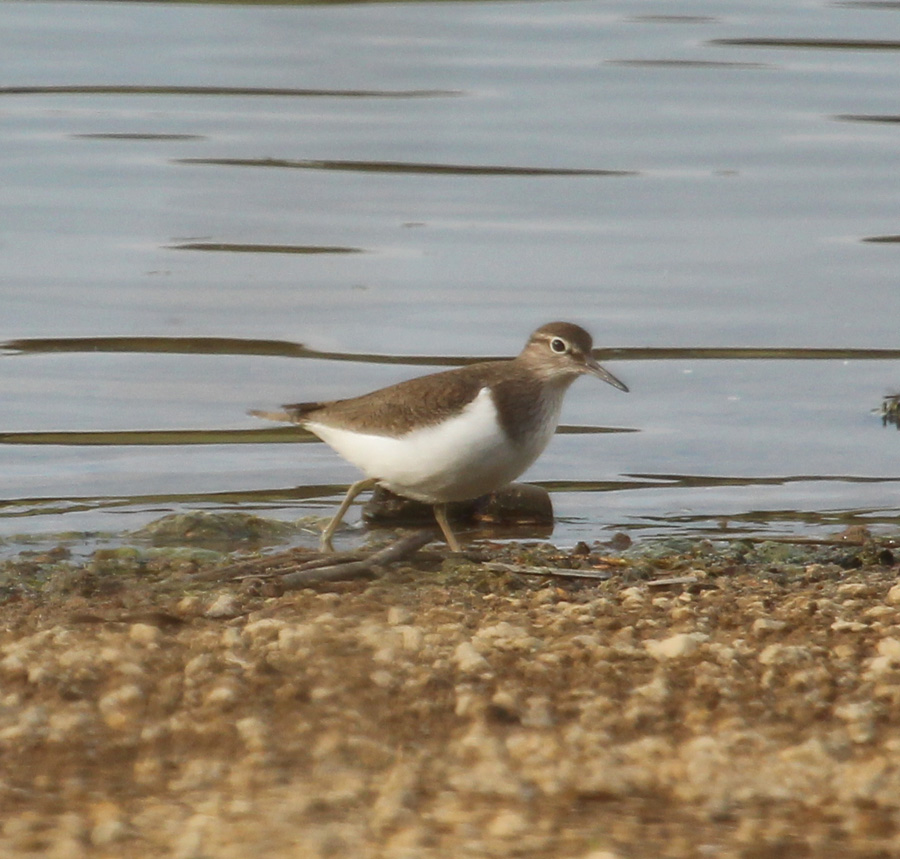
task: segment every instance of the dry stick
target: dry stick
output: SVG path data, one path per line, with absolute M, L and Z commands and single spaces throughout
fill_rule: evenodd
M 648 587 L 664 587 L 678 585 L 686 585 L 698 583 L 700 580 L 698 576 L 692 575 L 684 575 L 686 576 L 670 577 L 647 581 L 642 583 Z
M 280 581 L 286 590 L 299 589 L 315 583 L 349 579 L 360 577 L 370 574 L 374 569 L 404 559 L 421 548 L 434 538 L 431 529 L 424 529 L 413 533 L 393 543 L 364 559 L 311 569 L 299 570 L 281 576 Z
M 590 579 L 603 581 L 613 578 L 614 573 L 608 571 L 584 569 L 532 566 L 518 566 L 501 562 L 492 562 L 484 565 L 488 570 L 526 575 L 532 575 L 550 577 Z M 642 582 L 646 587 L 659 587 L 695 584 L 700 580 L 696 575 L 681 576 L 664 578 Z
M 869 536 L 862 538 L 851 537 L 845 538 L 839 536 L 820 538 L 811 537 L 747 536 L 732 535 L 728 536 L 704 535 L 695 538 L 717 541 L 759 543 L 774 543 L 791 545 L 832 546 L 859 546 L 869 542 L 891 546 L 895 541 L 890 538 L 873 537 Z
M 298 548 L 257 558 L 249 559 L 198 573 L 189 577 L 194 581 L 237 579 L 252 576 L 258 578 L 271 578 L 281 575 L 286 571 L 302 570 L 334 565 L 336 561 L 340 562 L 363 559 L 365 554 L 359 551 L 345 552 L 329 555 L 321 555 L 315 552 L 315 557 L 309 557 L 313 550 Z M 305 558 L 300 562 L 298 558 Z
M 489 562 L 484 565 L 489 571 L 506 572 L 523 575 L 569 578 L 577 578 L 597 580 L 608 580 L 614 575 L 607 571 L 552 567 L 515 565 L 502 562 Z

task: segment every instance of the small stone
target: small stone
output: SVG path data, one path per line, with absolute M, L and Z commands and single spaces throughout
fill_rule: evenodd
M 634 688 L 632 694 L 652 703 L 663 703 L 669 696 L 671 691 L 669 685 L 666 681 L 665 676 L 661 674 L 657 674 L 652 681 Z
M 467 673 L 471 673 L 486 670 L 489 666 L 487 661 L 475 648 L 470 642 L 462 642 L 455 648 L 453 659 L 460 671 Z
M 44 734 L 48 716 L 45 708 L 39 705 L 35 705 L 27 708 L 20 713 L 16 723 L 0 730 L 0 742 L 6 743 L 23 742 L 33 742 Z
M 643 644 L 650 655 L 659 661 L 685 657 L 693 654 L 698 648 L 700 644 L 708 640 L 708 636 L 702 633 L 679 633 L 662 640 L 648 640 Z
M 28 676 L 28 670 L 26 654 L 12 653 L 0 660 L 0 672 L 10 676 L 12 678 Z
M 92 828 L 90 836 L 91 843 L 95 846 L 104 846 L 123 839 L 127 833 L 127 828 L 124 823 L 118 820 L 106 820 L 99 823 Z
M 643 602 L 647 595 L 645 590 L 636 586 L 631 586 L 620 591 L 619 595 L 622 601 L 626 603 L 632 603 Z
M 806 661 L 811 658 L 810 649 L 801 646 L 797 646 L 776 644 L 772 644 L 763 649 L 758 658 L 759 662 L 764 665 L 781 664 L 785 665 L 796 664 Z
M 457 716 L 466 717 L 471 717 L 480 711 L 482 703 L 482 698 L 468 687 L 461 686 L 456 688 L 456 694 L 454 711 Z
M 198 612 L 201 602 L 198 596 L 194 595 L 189 595 L 182 598 L 178 603 L 176 607 L 179 614 L 186 615 L 192 615 Z
M 838 632 L 844 631 L 849 632 L 862 632 L 868 628 L 868 624 L 857 621 L 852 621 L 838 620 L 831 624 L 831 630 Z
M 284 626 L 277 631 L 278 649 L 288 654 L 302 655 L 306 654 L 317 635 L 317 628 L 311 624 L 293 624 Z
M 387 689 L 394 685 L 394 676 L 388 670 L 377 670 L 372 672 L 370 676 L 373 683 L 376 686 L 383 689 Z
M 132 641 L 144 645 L 150 645 L 156 643 L 160 637 L 160 631 L 158 627 L 143 623 L 133 623 L 129 630 L 129 636 Z
M 517 702 L 515 696 L 506 690 L 499 690 L 491 697 L 491 704 L 496 707 L 510 713 L 514 713 L 518 711 L 519 707 Z
M 63 836 L 55 841 L 49 852 L 41 854 L 48 859 L 87 859 L 87 849 L 82 841 L 76 838 L 69 836 Z
M 188 791 L 208 790 L 215 784 L 221 780 L 225 765 L 223 761 L 200 758 L 193 758 L 183 763 L 177 776 L 168 781 L 168 790 L 177 793 Z M 151 768 L 144 771 L 146 775 L 154 775 Z
M 207 839 L 207 834 L 212 822 L 211 818 L 207 815 L 201 814 L 196 814 L 185 822 L 174 845 L 173 855 L 174 859 L 203 859 L 211 854 L 204 846 Z
M 207 694 L 205 699 L 206 703 L 212 706 L 225 708 L 236 703 L 239 697 L 237 690 L 231 686 L 217 686 Z
M 873 737 L 875 732 L 874 725 L 877 714 L 876 708 L 870 701 L 849 703 L 835 707 L 834 712 L 835 716 L 846 723 L 848 733 L 852 741 L 858 743 L 868 743 Z
M 92 725 L 94 718 L 91 714 L 81 709 L 67 710 L 53 713 L 49 719 L 47 731 L 47 741 L 52 742 L 70 742 L 85 735 Z
M 895 662 L 900 662 L 900 639 L 889 637 L 885 637 L 879 641 L 876 648 L 879 654 Z
M 488 834 L 496 838 L 503 838 L 508 839 L 517 837 L 523 834 L 528 828 L 528 821 L 521 813 L 511 810 L 504 810 L 495 815 L 488 825 Z
M 136 722 L 138 715 L 138 711 L 144 699 L 143 691 L 136 684 L 126 684 L 103 696 L 98 703 L 98 707 L 104 720 L 109 727 L 120 730 L 128 728 Z
M 473 640 L 479 644 L 481 650 L 493 650 L 527 652 L 538 649 L 541 642 L 522 627 L 502 620 L 502 622 L 481 628 L 476 634 Z
M 629 548 L 633 542 L 630 536 L 629 536 L 623 532 L 616 532 L 607 542 L 599 544 L 615 551 L 623 551 Z
M 186 680 L 193 680 L 206 674 L 212 666 L 214 661 L 212 655 L 208 653 L 201 653 L 188 661 L 184 666 L 183 671 Z
M 886 595 L 885 600 L 888 604 L 895 605 L 900 605 L 900 584 L 896 584 L 890 588 Z
M 896 616 L 896 610 L 886 605 L 877 605 L 867 609 L 863 612 L 863 616 L 877 621 L 878 620 L 893 618 Z
M 787 625 L 785 621 L 769 618 L 757 618 L 752 625 L 752 630 L 757 633 L 762 632 L 775 632 L 784 630 Z
M 408 624 L 412 618 L 412 615 L 410 611 L 404 607 L 398 606 L 393 606 L 389 608 L 387 616 L 387 621 L 389 625 L 394 626 Z
M 222 631 L 220 641 L 223 648 L 230 649 L 234 649 L 240 645 L 242 633 L 239 629 L 232 626 L 227 626 Z
M 870 659 L 866 671 L 867 675 L 876 676 L 892 671 L 900 662 L 900 640 L 893 637 L 885 637 L 880 640 L 876 646 L 878 655 Z
M 858 598 L 868 596 L 871 589 L 869 585 L 856 582 L 849 582 L 838 585 L 836 589 L 837 593 L 848 598 Z
M 837 706 L 833 709 L 836 717 L 846 722 L 858 722 L 864 720 L 872 719 L 876 713 L 875 708 L 872 703 L 868 701 L 862 702 L 853 702 Z
M 255 646 L 263 642 L 270 641 L 278 637 L 283 629 L 289 625 L 285 621 L 277 618 L 262 618 L 262 619 L 250 621 L 243 626 L 242 631 L 242 635 L 250 641 L 251 645 Z
M 876 676 L 892 671 L 895 664 L 893 660 L 888 657 L 882 656 L 878 656 L 870 659 L 867 669 L 867 675 Z
M 267 745 L 268 729 L 266 723 L 261 719 L 254 717 L 247 717 L 237 721 L 235 726 L 240 736 L 248 750 L 254 752 L 263 751 Z
M 89 838 L 92 845 L 99 847 L 107 846 L 126 837 L 128 833 L 128 828 L 121 818 L 121 811 L 112 803 L 102 803 L 95 811 L 96 822 L 91 829 Z
M 235 595 L 229 593 L 225 593 L 217 597 L 207 608 L 204 613 L 204 616 L 211 619 L 228 619 L 236 617 L 242 613 L 241 605 Z
M 74 812 L 68 812 L 61 815 L 58 819 L 57 826 L 60 831 L 75 838 L 83 838 L 86 833 L 86 822 L 82 815 Z
M 422 648 L 424 640 L 424 635 L 422 630 L 419 626 L 404 625 L 396 626 L 396 631 L 400 634 L 403 649 L 407 651 L 416 652 Z

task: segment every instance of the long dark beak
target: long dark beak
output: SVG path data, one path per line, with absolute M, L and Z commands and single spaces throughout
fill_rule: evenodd
M 629 388 L 621 381 L 597 362 L 593 357 L 587 356 L 585 362 L 585 372 L 594 375 L 603 381 L 624 392 L 629 392 Z

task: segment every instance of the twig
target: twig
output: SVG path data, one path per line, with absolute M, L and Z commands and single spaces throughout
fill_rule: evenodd
M 201 581 L 245 578 L 251 576 L 258 578 L 269 578 L 276 577 L 290 571 L 302 570 L 334 565 L 336 561 L 340 562 L 364 559 L 364 553 L 357 551 L 326 555 L 321 555 L 305 548 L 296 548 L 290 550 L 257 558 L 240 561 L 224 567 L 219 567 L 192 575 L 190 579 L 194 581 Z M 312 552 L 315 556 L 310 558 Z
M 579 578 L 597 580 L 608 580 L 613 574 L 607 571 L 551 567 L 517 565 L 500 562 L 493 562 L 483 565 L 490 571 L 507 572 L 525 575 L 572 578 Z
M 757 544 L 770 543 L 805 546 L 848 546 L 852 547 L 864 545 L 869 539 L 873 539 L 877 543 L 892 546 L 895 541 L 890 539 L 863 537 L 849 537 L 845 538 L 838 536 L 829 538 L 764 536 L 725 536 L 707 535 L 698 539 L 725 540 L 733 542 L 745 542 Z
M 350 579 L 364 576 L 373 572 L 375 568 L 382 567 L 408 557 L 433 539 L 433 534 L 430 528 L 413 533 L 387 546 L 362 560 L 351 561 L 308 569 L 302 569 L 282 575 L 279 580 L 286 590 L 299 589 L 315 583 Z
M 694 584 L 698 582 L 699 578 L 694 575 L 687 575 L 683 576 L 663 578 L 644 582 L 647 587 L 665 587 L 669 586 Z

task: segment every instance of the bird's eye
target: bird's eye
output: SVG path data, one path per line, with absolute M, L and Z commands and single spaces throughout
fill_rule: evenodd
M 567 346 L 566 342 L 562 339 L 557 337 L 558 338 L 553 338 L 550 342 L 550 347 L 553 352 L 558 353 L 563 353 L 567 351 Z

